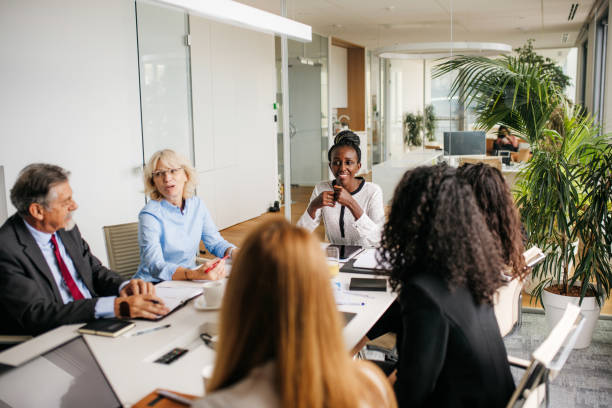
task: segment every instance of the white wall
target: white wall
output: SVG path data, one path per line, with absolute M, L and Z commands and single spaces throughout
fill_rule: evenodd
M 57 164 L 72 172 L 71 182 L 75 200 L 80 206 L 75 216 L 82 233 L 94 252 L 104 263 L 107 259 L 102 230 L 103 225 L 134 221 L 144 202 L 142 182 L 136 170 L 141 164 L 142 156 L 139 110 L 138 75 L 134 12 L 134 3 L 126 0 L 3 0 L 0 13 L 0 66 L 2 70 L 0 77 L 0 163 L 5 169 L 7 197 L 19 171 L 31 162 L 47 162 Z M 9 214 L 15 210 L 10 204 Z
M 277 148 L 273 106 L 276 88 L 274 44 L 274 36 L 212 22 L 196 17 L 190 17 L 193 109 L 195 163 L 200 179 L 198 194 L 205 202 L 220 229 L 260 215 L 277 199 Z

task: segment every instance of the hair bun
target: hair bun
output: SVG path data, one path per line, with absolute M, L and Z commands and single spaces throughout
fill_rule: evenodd
M 346 142 L 344 143 L 349 142 L 353 143 L 357 146 L 361 145 L 360 144 L 360 139 L 358 135 L 357 135 L 353 132 L 349 130 L 343 130 L 336 135 L 334 139 L 334 144 L 336 145 L 343 141 Z

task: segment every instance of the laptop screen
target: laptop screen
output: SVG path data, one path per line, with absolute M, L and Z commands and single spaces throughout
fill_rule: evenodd
M 4 368 L 0 373 L 0 408 L 9 407 L 86 407 L 90 408 L 105 407 L 121 407 L 121 404 L 111 387 L 83 338 L 78 337 L 16 368 Z

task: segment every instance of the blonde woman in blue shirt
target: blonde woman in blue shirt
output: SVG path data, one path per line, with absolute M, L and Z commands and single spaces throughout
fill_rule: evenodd
M 140 212 L 138 235 L 140 251 L 140 264 L 135 277 L 148 281 L 157 282 L 167 280 L 215 280 L 225 277 L 224 260 L 219 261 L 210 271 L 205 272 L 219 260 L 210 260 L 197 267 L 195 259 L 199 249 L 199 243 L 201 239 L 209 251 L 217 257 L 231 256 L 236 247 L 221 237 L 206 207 L 200 198 L 194 195 L 197 182 L 197 175 L 195 170 L 186 159 L 172 150 L 166 149 L 154 153 L 145 167 L 144 172 L 145 193 L 151 198 Z

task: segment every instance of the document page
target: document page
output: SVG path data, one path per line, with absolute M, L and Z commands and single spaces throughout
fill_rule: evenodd
M 173 310 L 190 299 L 199 295 L 202 293 L 202 289 L 201 284 L 199 287 L 191 286 L 176 285 L 169 281 L 159 283 L 155 287 L 156 295 L 161 298 L 169 309 Z
M 364 250 L 364 251 L 357 255 L 356 259 L 353 265 L 356 268 L 363 268 L 372 269 L 377 268 L 378 264 L 376 260 L 376 248 L 368 248 Z

